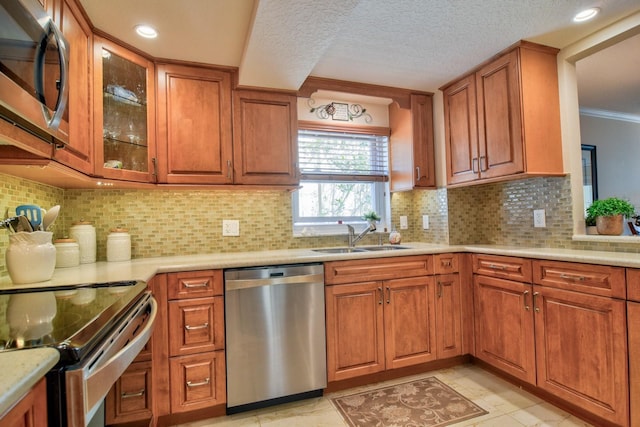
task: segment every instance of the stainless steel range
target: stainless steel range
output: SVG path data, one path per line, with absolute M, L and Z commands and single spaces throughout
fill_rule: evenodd
M 60 353 L 60 361 L 47 375 L 48 418 L 50 426 L 82 426 L 104 425 L 103 404 L 104 398 L 111 387 L 145 345 L 151 335 L 157 311 L 157 304 L 143 282 L 124 282 L 32 289 L 0 289 L 0 351 L 10 351 L 47 346 L 56 348 Z

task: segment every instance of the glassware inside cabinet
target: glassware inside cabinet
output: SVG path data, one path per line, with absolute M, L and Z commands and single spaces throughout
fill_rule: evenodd
M 102 53 L 103 71 L 103 139 L 105 167 L 125 169 L 144 172 L 148 171 L 147 92 L 147 69 L 103 48 Z

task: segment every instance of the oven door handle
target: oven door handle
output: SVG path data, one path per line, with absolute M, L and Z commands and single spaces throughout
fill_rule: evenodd
M 149 303 L 150 311 L 145 321 L 143 329 L 137 333 L 133 339 L 105 361 L 103 353 L 108 355 L 108 348 L 98 352 L 98 356 L 90 361 L 81 369 L 67 372 L 67 412 L 70 425 L 85 425 L 115 382 L 130 365 L 148 341 L 152 333 L 157 313 L 157 303 L 154 298 L 150 296 Z

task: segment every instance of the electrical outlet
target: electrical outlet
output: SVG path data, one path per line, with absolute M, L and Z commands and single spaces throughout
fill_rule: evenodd
M 422 216 L 423 228 L 424 230 L 428 230 L 429 228 L 429 217 L 428 215 L 424 215 Z
M 542 228 L 546 227 L 545 209 L 537 209 L 533 211 L 534 225 L 534 227 Z
M 403 229 L 408 229 L 408 221 L 407 216 L 400 216 L 400 228 Z
M 222 223 L 222 235 L 225 236 L 238 236 L 240 235 L 239 224 L 239 220 L 223 220 Z

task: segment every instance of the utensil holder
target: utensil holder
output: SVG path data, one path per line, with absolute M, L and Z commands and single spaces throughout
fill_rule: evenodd
M 52 276 L 55 268 L 56 258 L 56 249 L 52 242 L 53 232 L 38 231 L 33 232 L 20 232 L 9 235 L 9 245 L 6 251 L 5 256 L 6 265 L 9 275 L 14 283 L 19 284 L 34 283 L 49 280 Z

